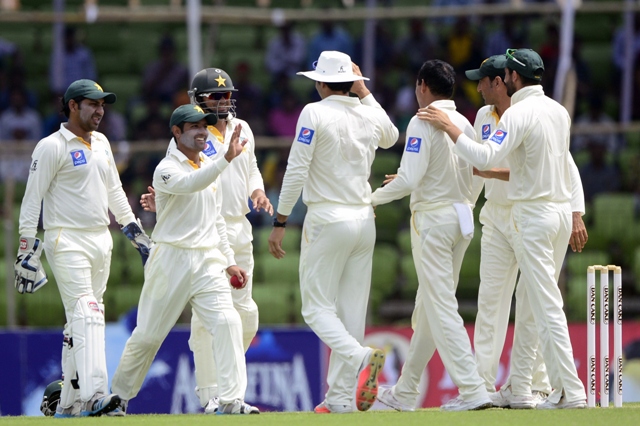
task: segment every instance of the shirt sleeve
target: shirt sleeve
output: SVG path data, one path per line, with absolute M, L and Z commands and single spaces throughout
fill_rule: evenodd
M 460 157 L 480 170 L 487 170 L 497 165 L 519 146 L 523 139 L 521 132 L 515 131 L 515 126 L 507 110 L 491 135 L 484 143 L 480 144 L 466 134 L 461 134 L 457 139 L 454 150 Z
M 318 142 L 317 133 L 317 129 L 314 118 L 308 105 L 301 112 L 296 128 L 296 136 L 292 144 L 289 156 L 286 170 L 278 203 L 277 212 L 282 215 L 289 216 L 302 192 L 302 189 L 308 177 L 310 164 L 313 158 L 315 147 Z M 303 137 L 301 133 L 303 127 L 313 132 L 308 137 L 308 139 Z
M 32 155 L 32 161 L 24 197 L 21 206 L 19 224 L 19 232 L 21 236 L 28 237 L 35 237 L 37 233 L 37 228 L 41 210 L 42 201 L 52 182 L 59 169 L 59 147 L 53 136 L 42 140 L 38 143 Z
M 569 168 L 571 179 L 571 190 L 572 194 L 571 199 L 571 204 L 572 212 L 578 212 L 582 215 L 586 214 L 585 213 L 585 206 L 584 193 L 580 175 L 576 164 L 571 154 L 568 154 L 569 160 Z
M 425 124 L 421 124 L 415 116 L 407 127 L 405 146 L 400 165 L 395 179 L 383 187 L 377 189 L 372 195 L 371 199 L 374 206 L 388 203 L 394 200 L 400 199 L 408 195 L 417 187 L 427 171 L 430 155 L 430 133 L 427 129 Z M 410 141 L 415 139 L 420 139 L 416 150 L 415 144 L 409 145 Z
M 113 214 L 118 223 L 123 226 L 135 221 L 135 217 L 122 186 L 122 185 L 113 155 L 109 145 L 107 142 L 110 166 L 109 171 L 107 192 L 109 209 Z
M 381 112 L 380 117 L 380 124 L 382 135 L 379 145 L 381 148 L 386 149 L 394 146 L 397 141 L 399 136 L 399 132 L 397 128 L 393 123 L 379 103 L 374 98 L 373 94 L 370 94 L 361 99 L 362 104 L 378 109 Z
M 234 257 L 234 253 L 231 248 L 228 239 L 226 224 L 221 212 L 221 208 L 223 200 L 222 193 L 219 187 L 216 193 L 216 212 L 215 216 L 216 220 L 216 228 L 220 239 L 220 243 L 219 248 L 222 253 L 225 257 L 227 261 L 227 268 L 233 266 L 237 264 Z
M 183 170 L 175 163 L 168 161 L 162 161 L 155 170 L 153 180 L 153 187 L 158 190 L 171 194 L 188 194 L 203 190 L 213 183 L 229 164 L 223 155 L 210 163 L 206 164 L 201 168 L 191 172 L 187 172 Z

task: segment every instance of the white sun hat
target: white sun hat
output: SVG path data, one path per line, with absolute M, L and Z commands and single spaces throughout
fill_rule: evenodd
M 350 56 L 344 53 L 336 51 L 323 51 L 319 57 L 318 61 L 314 62 L 314 71 L 300 71 L 296 75 L 302 75 L 316 81 L 328 83 L 351 82 L 359 80 L 369 80 L 369 78 L 353 74 L 352 67 L 352 62 Z

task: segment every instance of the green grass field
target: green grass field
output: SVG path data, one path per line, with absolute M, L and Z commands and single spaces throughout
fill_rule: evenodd
M 311 413 L 264 413 L 259 415 L 237 416 L 173 415 L 131 415 L 124 418 L 112 418 L 106 417 L 57 420 L 41 417 L 4 417 L 0 422 L 3 426 L 45 425 L 50 423 L 105 425 L 168 425 L 187 425 L 191 426 L 210 425 L 222 426 L 231 425 L 290 426 L 302 425 L 307 426 L 397 426 L 461 426 L 478 425 L 507 426 L 522 425 L 533 426 L 537 425 L 548 426 L 589 426 L 602 425 L 613 426 L 640 425 L 640 403 L 628 403 L 621 409 L 601 408 L 582 410 L 553 410 L 549 411 L 492 409 L 478 412 L 447 413 L 434 409 L 426 409 L 410 413 L 402 413 L 391 411 L 380 411 L 335 415 L 318 415 Z

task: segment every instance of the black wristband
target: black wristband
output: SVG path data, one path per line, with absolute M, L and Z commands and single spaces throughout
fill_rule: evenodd
M 284 228 L 286 227 L 286 222 L 279 222 L 277 218 L 278 217 L 274 217 L 273 222 L 273 227 L 277 227 Z

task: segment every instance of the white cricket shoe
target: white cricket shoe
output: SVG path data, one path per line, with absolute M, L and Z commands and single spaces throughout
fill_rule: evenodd
M 393 394 L 392 389 L 394 388 L 387 386 L 380 386 L 378 391 L 377 400 L 391 408 L 392 408 L 398 411 L 415 411 L 415 408 L 399 401 Z
M 204 409 L 205 414 L 214 414 L 218 411 L 219 405 L 219 398 L 217 397 L 213 397 L 215 398 L 211 398 L 207 404 Z
M 583 409 L 587 408 L 586 400 L 580 400 L 568 402 L 563 395 L 558 403 L 554 403 L 548 400 L 548 399 L 541 403 L 536 406 L 536 409 L 546 410 L 557 409 Z
M 75 400 L 72 406 L 67 408 L 63 408 L 59 403 L 57 407 L 54 416 L 56 418 L 63 418 L 80 417 L 81 408 L 82 404 L 80 400 Z
M 339 414 L 350 413 L 354 411 L 351 405 L 332 404 L 328 404 L 326 400 L 318 404 L 314 409 L 314 414 L 327 414 L 334 413 Z
M 532 394 L 536 406 L 541 403 L 545 402 L 549 395 L 548 393 L 541 391 L 533 391 Z
M 216 412 L 217 415 L 236 414 L 261 414 L 258 408 L 250 405 L 239 399 L 237 399 L 231 403 L 223 404 L 219 404 L 218 409 Z
M 508 408 L 510 405 L 510 399 L 512 395 L 511 388 L 510 386 L 503 386 L 499 391 L 489 394 L 493 407 L 504 408 Z
M 444 404 L 439 408 L 443 411 L 462 411 L 481 410 L 493 407 L 492 406 L 492 401 L 489 397 L 466 401 L 459 396 Z

